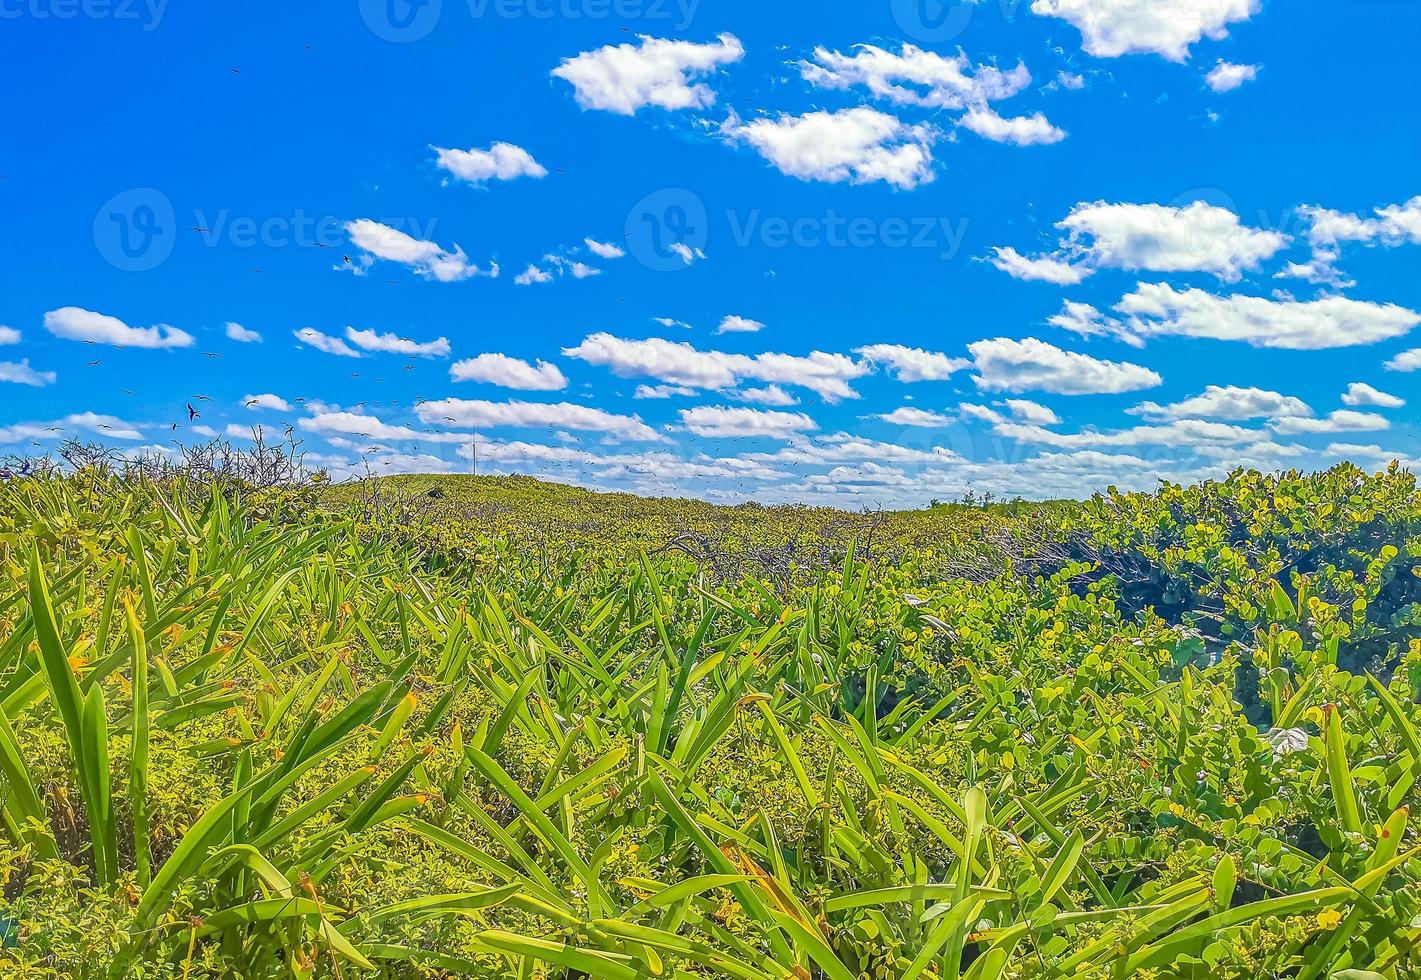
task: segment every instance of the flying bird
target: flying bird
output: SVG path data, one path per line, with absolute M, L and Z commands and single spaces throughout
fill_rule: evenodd
M 200 415 L 189 401 L 186 406 L 190 422 L 200 418 Z

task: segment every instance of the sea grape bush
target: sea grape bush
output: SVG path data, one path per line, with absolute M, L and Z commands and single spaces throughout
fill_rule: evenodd
M 356 486 L 255 486 L 236 479 L 49 468 L 0 486 L 0 970 L 17 977 L 685 977 L 786 978 L 1400 978 L 1421 975 L 1421 840 L 1410 817 L 1421 767 L 1421 596 L 1417 580 L 1421 502 L 1412 475 L 1396 468 L 1372 476 L 1346 465 L 1316 475 L 1237 473 L 1215 482 L 1070 502 L 865 514 L 613 498 L 518 479 L 406 478 Z

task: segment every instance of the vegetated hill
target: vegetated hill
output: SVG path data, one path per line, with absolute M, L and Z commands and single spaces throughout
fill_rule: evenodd
M 896 562 L 909 553 L 937 555 L 944 575 L 991 574 L 1030 537 L 1041 538 L 1073 502 L 944 503 L 917 510 L 849 510 L 807 505 L 716 504 L 693 498 L 647 497 L 629 493 L 603 492 L 521 476 L 405 475 L 343 484 L 330 488 L 326 499 L 335 504 L 362 506 L 384 523 L 396 522 L 448 544 L 510 539 L 533 551 L 558 553 L 580 548 L 632 557 L 640 553 L 679 552 L 701 560 L 725 577 L 759 569 L 779 579 L 796 570 L 822 570 L 840 565 L 851 548 L 859 560 Z

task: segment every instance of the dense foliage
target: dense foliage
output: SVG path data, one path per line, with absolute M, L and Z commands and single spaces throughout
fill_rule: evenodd
M 1239 473 L 1222 482 L 1050 506 L 965 507 L 880 516 L 608 498 L 524 481 L 414 479 L 354 487 L 255 488 L 179 475 L 159 482 L 91 471 L 0 482 L 0 971 L 16 977 L 702 977 L 908 980 L 915 977 L 1394 978 L 1421 976 L 1421 837 L 1409 818 L 1421 765 L 1421 497 L 1410 474 L 1339 468 L 1313 476 Z

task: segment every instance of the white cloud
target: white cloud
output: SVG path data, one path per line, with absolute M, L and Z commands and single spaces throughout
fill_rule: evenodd
M 787 114 L 742 123 L 733 113 L 721 128 L 731 138 L 748 143 L 781 172 L 799 179 L 860 184 L 881 181 L 901 189 L 910 189 L 933 180 L 931 147 L 939 135 L 930 125 L 909 125 L 896 117 L 868 107 L 856 107 L 833 112 L 815 111 L 796 116 Z
M 52 335 L 65 339 L 124 347 L 153 349 L 168 348 L 185 348 L 193 345 L 194 337 L 179 329 L 163 324 L 143 328 L 131 327 L 115 317 L 74 307 L 64 307 L 44 313 L 44 326 Z
M 1019 340 L 996 338 L 977 341 L 967 346 L 979 376 L 973 380 L 984 390 L 1003 390 L 1017 392 L 1036 390 L 1062 394 L 1118 393 L 1157 386 L 1163 381 L 1156 372 L 1133 363 L 1102 360 L 1080 353 L 1066 351 L 1034 338 Z
M 583 241 L 590 250 L 599 257 L 608 260 L 619 259 L 625 255 L 625 251 L 621 248 L 614 244 L 601 242 L 586 236 Z
M 1299 215 L 1309 223 L 1308 238 L 1315 245 L 1326 245 L 1347 242 L 1379 243 L 1384 245 L 1421 244 L 1421 194 L 1403 203 L 1374 208 L 1375 218 L 1369 218 L 1307 204 L 1297 209 Z
M 269 393 L 249 394 L 243 396 L 242 401 L 244 407 L 250 410 L 257 410 L 266 409 L 286 412 L 291 410 L 291 405 L 283 398 L 277 395 Z
M 437 165 L 458 179 L 477 185 L 493 180 L 505 181 L 521 177 L 541 178 L 547 176 L 547 170 L 535 160 L 527 150 L 519 146 L 504 142 L 495 142 L 487 149 L 472 149 L 466 150 L 431 147 L 437 153 Z
M 442 282 L 454 282 L 478 276 L 498 277 L 498 266 L 491 263 L 488 269 L 482 269 L 470 262 L 460 246 L 454 245 L 452 250 L 446 250 L 434 242 L 417 239 L 399 230 L 369 219 L 364 218 L 346 223 L 345 228 L 353 244 L 364 253 L 354 271 L 361 274 L 377 259 L 390 261 L 407 266 L 421 277 Z
M 1079 283 L 1095 270 L 1088 267 L 1073 265 L 1067 260 L 1046 256 L 1033 258 L 1021 255 L 1013 247 L 994 247 L 991 262 L 996 268 L 1020 280 L 1049 282 L 1060 285 L 1073 285 Z
M 941 428 L 953 425 L 956 421 L 953 417 L 940 413 L 924 410 L 909 406 L 902 406 L 890 412 L 875 416 L 885 422 L 902 426 L 929 428 Z
M 1244 295 L 1218 296 L 1193 287 L 1180 292 L 1167 284 L 1140 283 L 1113 308 L 1130 317 L 1126 329 L 1137 337 L 1177 336 L 1242 341 L 1257 347 L 1309 350 L 1370 344 L 1403 335 L 1421 322 L 1421 314 L 1393 304 L 1356 301 L 1340 296 L 1328 296 L 1309 301 L 1274 299 Z
M 85 412 L 72 414 L 51 422 L 24 422 L 9 426 L 0 426 L 0 446 L 24 442 L 53 439 L 63 435 L 73 435 L 81 432 L 108 438 L 130 441 L 136 441 L 144 438 L 139 426 L 110 415 Z
M 1254 65 L 1238 64 L 1220 60 L 1212 70 L 1206 75 L 1205 80 L 1209 87 L 1216 93 L 1225 93 L 1238 88 L 1247 82 L 1255 80 L 1259 69 Z
M 577 347 L 563 349 L 563 355 L 607 368 L 622 378 L 649 377 L 668 384 L 704 389 L 727 389 L 736 387 L 744 380 L 796 385 L 814 391 L 828 402 L 859 397 L 847 383 L 870 372 L 869 367 L 846 356 L 815 351 L 806 356 L 771 353 L 745 355 L 700 350 L 685 342 L 674 342 L 661 338 L 626 340 L 604 332 L 587 336 Z
M 633 398 L 638 399 L 661 400 L 677 397 L 692 397 L 699 394 L 698 390 L 683 386 L 662 384 L 653 386 L 643 385 L 638 385 L 633 394 Z
M 765 323 L 737 315 L 727 315 L 721 322 L 716 330 L 716 334 L 735 333 L 754 333 L 764 329 Z
M 764 387 L 744 389 L 726 392 L 729 396 L 741 401 L 773 407 L 785 407 L 799 404 L 799 400 L 787 392 L 778 385 L 771 384 Z
M 554 275 L 534 264 L 530 263 L 524 271 L 516 276 L 514 280 L 515 284 L 523 286 L 534 284 L 544 284 L 552 281 Z
M 1384 430 L 1390 427 L 1389 421 L 1384 417 L 1376 414 L 1344 410 L 1337 410 L 1322 418 L 1303 417 L 1299 418 L 1287 417 L 1273 420 L 1270 424 L 1279 434 L 1305 434 Z
M 1156 53 L 1171 61 L 1182 62 L 1188 59 L 1190 45 L 1206 37 L 1215 41 L 1226 37 L 1228 24 L 1247 20 L 1261 8 L 1259 0 L 1070 0 L 1032 0 L 1032 13 L 1065 20 L 1081 31 L 1083 50 L 1098 57 L 1116 57 L 1131 53 Z
M 228 339 L 241 343 L 260 343 L 263 339 L 261 334 L 256 331 L 245 328 L 241 324 L 228 321 L 225 326 L 225 334 Z
M 724 32 L 713 42 L 702 44 L 638 36 L 639 45 L 628 43 L 607 46 L 566 59 L 551 74 L 573 84 L 576 101 L 584 109 L 598 109 L 631 116 L 642 107 L 654 106 L 670 110 L 707 108 L 715 103 L 715 94 L 706 84 L 691 81 L 709 74 L 720 66 L 737 62 L 744 57 L 744 48 L 735 36 Z
M 305 327 L 293 331 L 293 335 L 300 343 L 326 353 L 345 357 L 358 358 L 366 356 L 349 346 L 346 342 L 339 338 L 328 335 L 310 327 Z
M 1066 132 L 1050 123 L 1042 112 L 1038 111 L 1029 115 L 1005 117 L 988 107 L 974 108 L 963 116 L 961 122 L 964 127 L 987 139 L 1019 146 L 1053 144 L 1066 138 Z
M 464 443 L 471 439 L 471 435 L 432 431 L 420 431 L 409 427 L 387 424 L 377 417 L 352 412 L 334 411 L 320 411 L 310 417 L 299 421 L 298 426 L 303 430 L 327 437 L 343 437 L 352 436 L 362 440 L 371 440 L 389 443 L 435 442 L 440 443 Z
M 1090 304 L 1065 300 L 1061 311 L 1047 319 L 1048 324 L 1084 337 L 1110 336 L 1136 347 L 1144 347 L 1144 341 L 1131 333 L 1123 323 L 1107 316 Z
M 56 382 L 57 374 L 52 371 L 37 371 L 31 368 L 28 358 L 16 362 L 0 362 L 0 382 L 12 383 L 35 387 L 42 387 Z
M 690 329 L 690 324 L 674 318 L 657 316 L 659 317 L 652 317 L 653 321 L 663 326 Z
M 1129 414 L 1160 420 L 1176 420 L 1188 418 L 1207 418 L 1231 420 L 1244 420 L 1258 418 L 1296 417 L 1313 415 L 1313 410 L 1301 399 L 1254 387 L 1208 385 L 1200 394 L 1169 405 L 1160 405 L 1154 402 L 1144 402 L 1128 410 Z
M 1036 425 L 1009 423 L 998 424 L 993 430 L 999 435 L 1024 442 L 1066 449 L 1155 446 L 1184 447 L 1239 445 L 1256 441 L 1266 433 L 1238 426 L 1195 419 L 1184 419 L 1160 425 L 1146 425 L 1110 432 L 1088 430 L 1075 433 L 1059 433 Z
M 421 343 L 390 333 L 379 334 L 372 330 L 359 330 L 348 326 L 345 332 L 346 338 L 357 347 L 367 351 L 392 353 L 410 356 L 433 357 L 442 357 L 450 354 L 451 348 L 447 338 L 441 337 L 432 341 Z
M 540 427 L 597 432 L 642 441 L 665 441 L 662 437 L 637 417 L 613 414 L 602 410 L 569 403 L 493 402 L 478 400 L 445 399 L 421 404 L 417 409 L 418 417 L 427 422 L 441 422 L 465 428 L 517 427 L 525 428 Z
M 1342 397 L 1343 403 L 1349 406 L 1358 407 L 1399 408 L 1405 406 L 1406 401 L 1399 397 L 1380 390 L 1368 384 L 1360 382 L 1352 382 Z
M 1234 212 L 1199 201 L 1180 208 L 1155 204 L 1114 204 L 1099 202 L 1079 204 L 1056 226 L 1068 232 L 1070 237 L 1062 246 L 1097 267 L 1164 272 L 1209 272 L 1226 281 L 1237 281 L 1244 272 L 1253 270 L 1284 247 L 1290 239 L 1280 233 L 1243 226 Z
M 966 55 L 944 56 L 904 43 L 898 55 L 870 44 L 857 45 L 853 56 L 819 47 L 815 49 L 812 61 L 800 61 L 799 66 L 804 79 L 819 87 L 842 90 L 861 85 L 875 96 L 897 104 L 958 110 L 1013 96 L 1030 84 L 1031 76 L 1024 63 L 1006 71 L 990 65 L 972 65 Z
M 9 345 L 18 344 L 22 338 L 21 332 L 13 328 L 6 326 L 0 326 L 0 345 Z
M 706 254 L 700 247 L 693 247 L 683 242 L 669 243 L 668 248 L 680 257 L 685 265 L 692 265 L 695 261 L 706 259 Z
M 477 381 L 520 390 L 554 391 L 567 388 L 567 379 L 556 365 L 540 360 L 534 365 L 524 360 L 499 353 L 483 353 L 474 358 L 458 361 L 450 368 L 450 378 L 455 381 Z
M 1413 348 L 1398 354 L 1387 361 L 1384 366 L 1387 370 L 1401 372 L 1413 372 L 1421 369 L 1421 348 Z
M 945 380 L 958 371 L 971 366 L 971 360 L 950 357 L 944 353 L 892 344 L 874 344 L 857 348 L 853 351 L 871 364 L 889 367 L 898 381 L 907 383 Z
M 1007 399 L 1004 403 L 1009 411 L 1015 418 L 1028 423 L 1046 426 L 1058 424 L 1062 421 L 1055 412 L 1050 408 L 1033 401 L 1018 399 Z
M 699 436 L 708 437 L 761 437 L 779 439 L 788 439 L 802 432 L 817 429 L 817 424 L 807 414 L 739 408 L 703 406 L 679 411 L 681 420 L 690 431 Z

